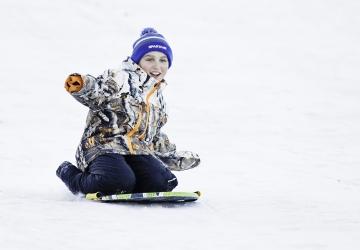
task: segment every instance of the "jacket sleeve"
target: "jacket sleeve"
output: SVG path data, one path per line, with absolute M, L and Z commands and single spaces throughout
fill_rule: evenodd
M 188 151 L 176 151 L 176 146 L 169 141 L 168 136 L 164 133 L 160 132 L 155 138 L 153 142 L 155 154 L 159 159 L 167 165 L 170 170 L 177 171 L 181 171 L 190 169 L 195 167 L 200 164 L 200 160 L 199 156 L 195 153 Z
M 101 75 L 97 77 L 94 77 L 90 75 L 82 75 L 75 73 L 70 75 L 65 82 L 65 87 L 68 92 L 77 100 L 84 105 L 94 110 L 100 109 L 105 107 L 109 102 L 113 98 L 121 91 L 122 86 L 119 86 L 117 79 L 115 79 L 115 72 L 111 70 L 107 70 Z M 72 84 L 67 80 L 76 77 L 79 78 L 80 86 L 75 86 L 75 89 Z

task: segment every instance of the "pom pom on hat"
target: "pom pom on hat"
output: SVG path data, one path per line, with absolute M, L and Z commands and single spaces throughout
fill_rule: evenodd
M 148 28 L 143 29 L 140 35 L 141 36 L 143 36 L 150 33 L 159 33 L 153 28 L 150 27 Z
M 133 51 L 131 57 L 131 58 L 134 62 L 138 64 L 143 56 L 147 53 L 153 51 L 158 51 L 163 53 L 167 56 L 169 64 L 169 69 L 172 63 L 173 57 L 171 48 L 165 39 L 163 35 L 159 34 L 154 28 L 149 27 L 142 30 L 140 38 L 135 41 L 133 45 Z

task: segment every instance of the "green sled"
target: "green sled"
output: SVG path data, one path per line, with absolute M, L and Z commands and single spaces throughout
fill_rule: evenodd
M 196 201 L 200 196 L 202 194 L 198 191 L 194 192 L 158 192 L 136 193 L 131 193 L 123 194 L 125 193 L 113 194 L 107 194 L 105 195 L 99 192 L 95 193 L 90 193 L 86 194 L 86 199 L 95 201 L 114 202 L 185 202 Z

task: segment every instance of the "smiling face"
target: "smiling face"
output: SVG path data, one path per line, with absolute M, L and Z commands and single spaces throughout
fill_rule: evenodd
M 139 64 L 142 69 L 149 75 L 159 81 L 163 80 L 166 74 L 169 67 L 169 64 L 167 56 L 161 52 L 155 51 L 151 51 L 143 56 L 140 61 Z

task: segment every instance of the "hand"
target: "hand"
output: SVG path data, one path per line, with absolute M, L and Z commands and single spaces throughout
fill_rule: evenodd
M 83 80 L 80 74 L 72 74 L 68 76 L 65 82 L 65 89 L 70 93 L 77 92 L 81 90 L 84 84 Z

